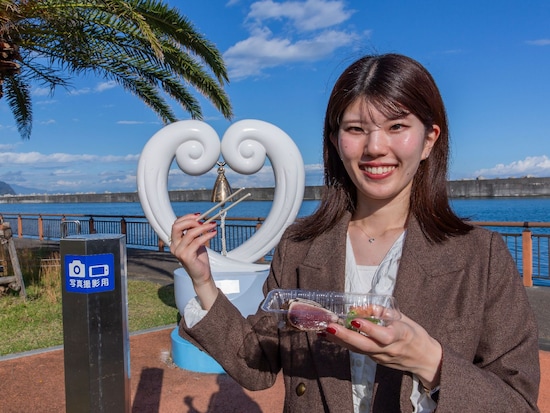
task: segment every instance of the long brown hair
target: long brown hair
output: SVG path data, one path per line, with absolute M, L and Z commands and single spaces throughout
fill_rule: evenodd
M 432 130 L 434 124 L 440 126 L 440 134 L 432 149 L 429 157 L 421 162 L 413 180 L 409 211 L 418 221 L 424 233 L 431 241 L 439 242 L 450 236 L 468 232 L 473 227 L 456 216 L 450 207 L 447 192 L 447 175 L 449 151 L 449 133 L 446 111 L 439 91 L 430 73 L 418 62 L 408 57 L 397 54 L 387 54 L 376 56 L 366 56 L 356 61 L 343 72 L 335 83 L 328 102 L 325 116 L 323 136 L 324 182 L 324 190 L 318 209 L 310 216 L 300 220 L 290 228 L 293 239 L 300 240 L 312 239 L 332 227 L 343 215 L 346 211 L 353 212 L 357 202 L 357 190 L 347 173 L 331 140 L 338 132 L 340 119 L 348 106 L 358 98 L 363 99 L 388 117 L 398 117 L 408 113 L 415 115 L 424 125 L 428 133 Z

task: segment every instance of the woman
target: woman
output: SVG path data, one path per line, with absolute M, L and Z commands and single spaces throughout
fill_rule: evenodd
M 386 293 L 395 295 L 403 317 L 386 328 L 358 318 L 352 322 L 355 331 L 331 323 L 321 334 L 277 329 L 277 320 L 262 311 L 245 319 L 215 286 L 203 244 L 214 236 L 215 224 L 201 225 L 192 214 L 178 218 L 173 226 L 171 250 L 191 276 L 197 296 L 186 308 L 179 334 L 209 352 L 242 386 L 254 390 L 271 387 L 282 368 L 285 385 L 285 412 L 432 412 L 528 412 L 537 410 L 539 375 L 537 328 L 514 262 L 500 235 L 462 222 L 450 208 L 446 190 L 449 135 L 444 105 L 432 77 L 419 63 L 402 55 L 365 56 L 344 71 L 333 88 L 325 115 L 324 138 L 325 191 L 317 212 L 289 227 L 278 245 L 263 293 L 276 288 Z

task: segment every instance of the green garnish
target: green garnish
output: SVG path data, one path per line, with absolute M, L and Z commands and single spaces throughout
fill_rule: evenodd
M 380 325 L 382 321 L 382 320 L 379 319 L 375 317 L 365 316 L 358 315 L 357 311 L 353 310 L 351 310 L 347 313 L 345 323 L 345 327 L 352 330 L 356 330 L 355 328 L 351 326 L 351 321 L 356 318 L 362 318 L 367 320 L 375 324 Z

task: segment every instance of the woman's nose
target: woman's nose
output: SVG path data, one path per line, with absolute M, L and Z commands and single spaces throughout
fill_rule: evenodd
M 377 157 L 386 154 L 388 149 L 388 140 L 386 134 L 381 130 L 377 130 L 369 132 L 364 151 L 365 155 L 372 157 Z

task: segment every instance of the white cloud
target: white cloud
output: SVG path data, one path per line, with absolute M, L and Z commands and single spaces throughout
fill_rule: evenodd
M 305 166 L 305 186 L 316 186 L 323 185 L 324 179 L 324 168 L 323 164 L 310 164 Z
M 108 81 L 106 82 L 102 82 L 98 84 L 95 88 L 95 91 L 99 93 L 103 92 L 103 91 L 111 89 L 116 87 L 117 85 L 118 84 L 114 81 Z
M 110 191 L 112 187 L 118 188 L 122 187 L 124 192 L 128 191 L 128 192 L 137 190 L 136 185 L 136 174 L 126 173 L 124 174 L 118 174 L 112 177 L 110 176 L 105 178 L 100 181 L 101 186 L 105 188 L 109 188 Z
M 50 100 L 46 100 L 38 101 L 35 103 L 38 105 L 52 105 L 57 103 L 57 100 L 51 99 Z
M 137 190 L 136 177 L 139 155 L 130 154 L 119 156 L 102 156 L 86 154 L 67 154 L 63 153 L 47 154 L 36 152 L 21 153 L 0 151 L 0 180 L 5 182 L 40 191 L 57 193 L 120 192 L 133 192 Z M 212 189 L 217 176 L 217 167 L 213 167 L 209 172 L 199 176 L 191 176 L 183 173 L 175 164 L 169 171 L 168 186 L 170 190 Z M 272 167 L 266 163 L 257 173 L 250 175 L 241 175 L 226 166 L 226 175 L 233 189 L 244 187 L 250 188 L 257 187 L 273 187 L 275 182 L 274 173 Z M 323 168 L 321 164 L 305 165 L 307 185 L 322 185 Z
M 16 132 L 17 130 L 17 128 L 13 125 L 4 125 L 0 124 L 0 130 L 5 130 L 13 132 Z
M 162 125 L 162 123 L 158 121 L 146 121 L 128 120 L 120 120 L 116 122 L 116 124 L 121 125 Z
M 57 169 L 50 173 L 50 176 L 74 176 L 78 174 L 80 174 L 80 172 L 74 169 L 64 168 L 60 169 Z
M 345 10 L 345 4 L 341 1 L 311 0 L 301 1 L 290 1 L 278 3 L 271 0 L 264 0 L 253 3 L 250 8 L 248 18 L 260 21 L 273 19 L 278 20 L 285 19 L 289 19 L 297 30 L 310 31 L 324 29 L 341 23 L 349 19 L 354 11 Z
M 0 152 L 5 151 L 11 151 L 13 150 L 15 145 L 13 144 L 0 144 Z M 0 124 L 0 129 L 2 129 L 2 127 Z
M 550 176 L 550 158 L 545 155 L 539 156 L 527 157 L 522 160 L 512 162 L 506 165 L 504 164 L 498 164 L 491 168 L 478 170 L 474 174 L 475 176 L 487 178 L 502 178 L 515 177 L 532 176 L 545 177 Z
M 79 163 L 83 162 L 106 163 L 129 162 L 135 162 L 139 159 L 139 155 L 132 155 L 116 156 L 112 155 L 104 156 L 84 154 L 68 154 L 64 153 L 44 154 L 37 152 L 28 152 L 24 153 L 10 152 L 0 152 L 0 164 L 21 164 L 23 165 L 28 164 L 37 167 L 41 165 L 52 164 L 56 164 Z
M 35 96 L 47 96 L 51 95 L 52 90 L 49 88 L 41 87 L 37 87 L 32 90 L 32 95 Z
M 108 81 L 106 82 L 99 82 L 96 86 L 92 88 L 88 87 L 84 87 L 79 89 L 69 91 L 68 94 L 72 96 L 86 95 L 92 93 L 101 93 L 105 91 L 116 87 L 117 83 L 114 81 Z
M 526 41 L 526 43 L 530 45 L 541 46 L 546 46 L 550 45 L 550 39 L 536 39 L 538 40 L 534 40 Z
M 318 61 L 331 55 L 337 49 L 349 45 L 358 40 L 361 36 L 368 35 L 368 30 L 362 34 L 340 30 L 335 27 L 349 19 L 354 11 L 346 10 L 344 1 L 315 0 L 278 2 L 270 0 L 262 0 L 252 4 L 246 21 L 254 23 L 249 25 L 250 36 L 227 49 L 224 55 L 224 59 L 229 69 L 229 74 L 232 80 L 237 80 L 252 76 L 260 76 L 265 69 L 276 67 L 290 63 L 309 62 Z M 308 32 L 308 37 L 300 36 L 294 39 L 295 33 Z M 278 23 L 278 31 L 267 25 L 274 22 Z
M 84 181 L 66 180 L 59 180 L 54 183 L 55 187 L 63 188 L 67 190 L 73 189 L 76 188 L 78 189 L 82 187 L 84 183 Z
M 336 49 L 350 44 L 358 38 L 357 34 L 332 31 L 323 32 L 312 38 L 297 41 L 293 43 L 291 39 L 281 38 L 271 38 L 271 32 L 267 29 L 257 30 L 254 36 L 240 42 L 228 49 L 224 54 L 224 58 L 230 70 L 230 77 L 236 79 L 260 75 L 264 69 L 278 66 L 292 62 L 318 61 L 332 54 Z
M 40 191 L 58 193 L 91 192 L 131 192 L 136 191 L 136 172 L 139 155 L 130 154 L 118 156 L 113 155 L 103 156 L 84 154 L 67 154 L 63 153 L 45 154 L 37 152 L 20 153 L 12 152 L 0 152 L 0 180 L 5 182 Z
M 233 190 L 241 187 L 250 188 L 273 187 L 275 184 L 275 178 L 273 170 L 270 165 L 264 165 L 258 172 L 252 175 L 245 175 L 237 173 L 226 166 L 226 171 L 225 175 Z M 172 168 L 169 172 L 169 186 L 170 190 L 200 189 L 212 189 L 217 176 L 216 167 L 205 174 L 200 176 L 190 176 L 183 173 L 178 168 Z M 322 164 L 312 164 L 308 165 L 304 165 L 305 173 L 305 184 L 309 186 L 323 185 L 323 179 L 324 169 Z
M 83 95 L 91 93 L 92 90 L 88 87 L 74 90 L 71 90 L 67 93 L 72 96 L 76 96 Z

